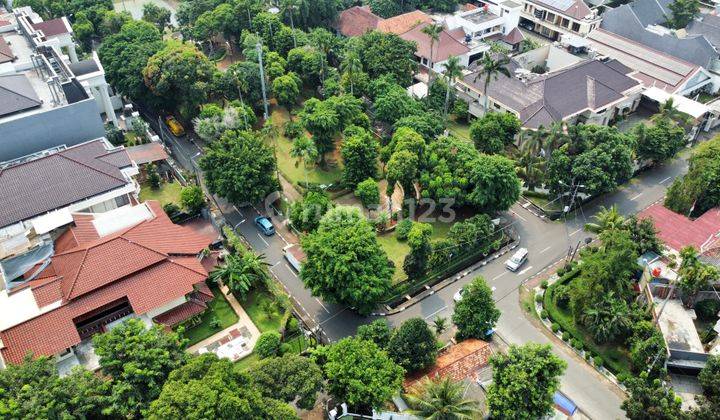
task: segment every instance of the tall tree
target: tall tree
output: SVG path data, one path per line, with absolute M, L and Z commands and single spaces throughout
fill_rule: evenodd
M 476 82 L 482 75 L 484 78 L 484 86 L 483 93 L 485 97 L 485 103 L 484 107 L 486 113 L 489 112 L 489 102 L 488 89 L 492 81 L 497 79 L 501 74 L 507 77 L 511 77 L 510 73 L 507 67 L 510 61 L 508 57 L 503 55 L 495 59 L 488 54 L 485 54 L 481 62 L 481 67 L 475 78 Z
M 320 221 L 317 231 L 303 238 L 302 245 L 308 258 L 301 269 L 301 278 L 314 294 L 331 301 L 338 302 L 352 306 L 361 314 L 369 314 L 386 295 L 390 287 L 394 269 L 383 249 L 378 243 L 373 227 L 362 215 L 359 209 L 340 206 L 327 212 Z
M 308 136 L 303 134 L 294 141 L 290 152 L 290 156 L 296 159 L 296 165 L 302 165 L 304 173 L 305 181 L 306 185 L 309 185 L 307 167 L 308 163 L 315 165 L 314 164 L 318 157 L 318 151 L 313 141 Z
M 171 16 L 171 12 L 170 10 L 152 3 L 144 3 L 142 10 L 143 12 L 142 19 L 148 22 L 155 24 L 162 33 L 163 29 L 170 24 Z
M 211 193 L 219 195 L 238 205 L 246 202 L 259 203 L 271 193 L 278 190 L 280 186 L 275 174 L 276 162 L 271 149 L 262 141 L 257 133 L 228 131 L 219 140 L 208 146 L 205 155 L 199 160 L 200 166 L 204 173 L 207 186 Z
M 367 130 L 358 127 L 358 129 L 346 130 L 345 137 L 341 149 L 341 153 L 343 160 L 343 182 L 352 189 L 361 182 L 369 178 L 373 178 L 377 175 L 377 170 L 379 151 L 379 143 L 373 134 Z
M 613 205 L 608 208 L 604 206 L 601 206 L 599 211 L 591 217 L 596 221 L 591 223 L 586 224 L 584 228 L 586 230 L 595 233 L 600 233 L 607 230 L 617 229 L 621 229 L 625 222 L 625 218 L 620 213 L 616 205 Z
M 421 29 L 421 32 L 426 35 L 427 35 L 430 40 L 430 59 L 429 66 L 430 70 L 429 74 L 431 86 L 434 78 L 434 57 L 435 59 L 434 48 L 435 44 L 440 41 L 440 36 L 443 30 L 442 25 L 432 24 L 428 24 Z
M 303 232 L 311 232 L 317 229 L 320 221 L 327 211 L 333 207 L 333 203 L 330 199 L 324 192 L 316 191 L 308 191 L 304 198 L 293 203 L 289 211 L 290 221 L 295 228 Z
M 520 132 L 521 124 L 520 120 L 513 113 L 487 113 L 482 117 L 472 122 L 470 129 L 470 136 L 476 147 L 481 153 L 494 154 L 501 153 L 505 148 L 513 142 L 515 136 Z
M 666 17 L 668 24 L 672 26 L 673 29 L 683 29 L 695 18 L 700 15 L 700 2 L 697 0 L 676 0 L 667 6 L 671 10 L 672 14 L 670 17 Z
M 530 191 L 534 191 L 536 187 L 540 186 L 544 177 L 544 160 L 540 157 L 534 154 L 529 150 L 525 150 L 520 155 L 517 160 L 516 174 L 523 180 L 525 185 Z
M 264 279 L 264 275 L 255 268 L 248 265 L 243 257 L 232 254 L 227 255 L 223 264 L 215 268 L 210 274 L 209 278 L 216 283 L 222 282 L 234 293 L 238 295 L 242 298 L 246 296 L 249 291 L 252 287 L 261 283 Z M 263 261 L 260 264 L 268 264 Z
M 356 337 L 359 339 L 368 340 L 374 342 L 380 349 L 386 349 L 389 343 L 393 333 L 393 329 L 391 329 L 385 318 L 379 318 L 369 324 L 358 326 Z
M 177 333 L 167 333 L 158 325 L 148 329 L 141 320 L 131 319 L 105 333 L 93 337 L 93 345 L 103 373 L 112 378 L 111 405 L 107 411 L 113 415 L 129 418 L 143 416 L 151 403 L 159 396 L 162 386 L 172 371 L 180 367 L 186 362 L 185 341 L 180 338 Z
M 684 418 L 681 407 L 682 401 L 672 390 L 663 386 L 660 379 L 650 379 L 644 371 L 637 377 L 629 377 L 625 383 L 629 396 L 621 405 L 627 416 L 631 420 L 659 419 L 660 420 L 678 420 Z
M 500 311 L 496 308 L 491 291 L 483 277 L 478 277 L 463 288 L 462 299 L 455 306 L 452 320 L 458 329 L 456 337 L 460 339 L 473 338 L 486 339 L 500 316 Z
M 448 113 L 448 109 L 451 89 L 454 83 L 458 78 L 462 76 L 462 67 L 459 62 L 459 58 L 456 56 L 450 56 L 444 66 L 445 68 L 443 72 L 444 77 L 446 82 L 446 93 L 444 105 L 444 117 L 447 118 Z
M 251 367 L 248 372 L 254 383 L 266 398 L 276 398 L 286 402 L 293 402 L 297 400 L 297 407 L 308 410 L 314 407 L 318 392 L 322 389 L 323 383 L 322 371 L 313 361 L 308 358 L 292 354 L 286 354 L 281 357 L 263 359 Z
M 363 71 L 362 63 L 358 54 L 354 51 L 349 51 L 341 63 L 340 69 L 348 78 L 350 82 L 350 91 L 351 95 L 354 95 L 354 84 L 355 76 Z
M 427 379 L 419 385 L 414 386 L 410 393 L 405 395 L 407 401 L 410 408 L 407 413 L 424 419 L 441 420 L 469 420 L 478 417 L 481 413 L 478 401 L 465 397 L 465 385 L 461 382 L 453 382 L 449 377 L 439 379 Z
M 437 356 L 437 351 L 435 335 L 430 329 L 424 320 L 420 318 L 411 318 L 406 321 L 395 331 L 390 340 L 387 350 L 391 358 L 408 372 L 414 372 L 428 367 L 434 364 Z
M 490 413 L 494 418 L 531 419 L 543 418 L 552 412 L 554 394 L 559 388 L 560 383 L 559 379 L 568 364 L 552 353 L 551 346 L 530 343 L 522 346 L 511 345 L 507 355 L 501 354 L 491 357 L 490 363 L 493 368 L 493 382 L 490 386 L 487 397 Z

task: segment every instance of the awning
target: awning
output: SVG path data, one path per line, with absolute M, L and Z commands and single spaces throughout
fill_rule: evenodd
M 704 104 L 685 97 L 680 95 L 668 93 L 664 90 L 653 86 L 648 88 L 643 92 L 643 96 L 662 104 L 672 97 L 674 105 L 677 109 L 679 111 L 689 115 L 694 118 L 697 119 L 703 116 L 707 113 L 711 111 L 710 107 Z

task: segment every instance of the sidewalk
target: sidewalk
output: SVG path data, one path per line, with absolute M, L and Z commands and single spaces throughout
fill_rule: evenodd
M 220 289 L 239 318 L 238 322 L 211 336 L 191 346 L 186 351 L 196 354 L 200 349 L 219 341 L 226 337 L 231 331 L 246 328 L 250 333 L 250 337 L 248 341 L 248 348 L 253 348 L 260 334 L 260 332 L 234 296 L 224 284 Z M 245 357 L 250 354 L 249 352 Z

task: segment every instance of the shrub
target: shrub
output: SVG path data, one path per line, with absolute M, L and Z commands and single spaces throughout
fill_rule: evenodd
M 209 322 L 209 326 L 214 329 L 216 329 L 220 327 L 220 320 L 216 317 L 218 316 L 213 316 Z
M 205 204 L 205 198 L 204 194 L 202 190 L 199 186 L 192 185 L 192 186 L 183 187 L 181 191 L 180 197 L 182 206 L 189 212 L 192 214 L 197 214 Z
M 562 340 L 566 342 L 570 340 L 570 333 L 566 331 L 562 333 Z
M 378 185 L 376 181 L 372 178 L 368 178 L 358 184 L 355 190 L 355 196 L 360 200 L 364 207 L 369 208 L 380 204 L 380 194 Z
M 297 121 L 288 120 L 284 125 L 283 129 L 283 133 L 285 137 L 291 140 L 295 139 L 299 137 L 304 133 L 304 129 L 301 123 Z
M 598 356 L 595 356 L 593 359 L 593 363 L 598 367 L 602 367 L 604 362 L 602 358 Z
M 547 289 L 547 288 L 549 284 L 547 279 L 545 280 L 543 280 L 540 286 L 541 286 L 542 289 Z
M 557 270 L 557 274 L 559 277 L 563 277 L 566 273 L 567 272 L 567 268 L 564 266 Z
M 542 319 L 547 319 L 548 317 L 548 312 L 544 309 L 542 310 L 541 311 L 540 315 Z
M 403 219 L 397 223 L 396 229 L 396 238 L 400 241 L 406 240 L 409 233 L 413 225 L 413 221 L 409 219 Z
M 619 373 L 616 377 L 618 381 L 618 382 L 623 383 L 629 378 L 628 374 L 624 373 Z
M 569 309 L 570 299 L 570 288 L 566 285 L 559 285 L 555 287 L 553 297 L 556 305 L 560 308 L 565 309 Z
M 710 299 L 706 300 L 703 300 L 696 303 L 694 308 L 697 315 L 700 320 L 707 321 L 713 320 L 717 318 L 717 315 L 720 310 L 720 301 Z
M 591 361 L 592 357 L 592 353 L 590 351 L 586 351 L 585 355 L 585 359 L 588 361 Z
M 286 326 L 286 332 L 290 334 L 298 333 L 299 329 L 299 325 L 298 321 L 295 317 L 291 316 L 288 320 Z
M 175 216 L 180 213 L 181 209 L 180 208 L 177 204 L 171 202 L 163 205 L 162 207 L 165 212 L 171 219 Z
M 157 167 L 153 164 L 149 164 L 146 169 L 147 179 L 152 189 L 158 189 L 160 186 L 162 180 L 157 170 Z
M 560 329 L 560 326 L 556 323 L 554 321 L 551 325 L 551 329 L 553 333 L 557 333 Z
M 539 293 L 537 293 L 534 299 L 536 303 L 541 303 L 543 300 L 543 295 Z
M 279 355 L 281 348 L 281 338 L 279 332 L 274 331 L 270 331 L 261 334 L 258 339 L 254 348 L 255 353 L 262 359 L 277 356 Z

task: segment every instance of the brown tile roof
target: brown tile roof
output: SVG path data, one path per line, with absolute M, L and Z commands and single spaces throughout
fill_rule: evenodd
M 16 57 L 15 56 L 10 46 L 4 38 L 4 37 L 0 36 L 0 64 L 2 63 L 14 61 Z
M 377 28 L 379 31 L 384 32 L 394 33 L 398 35 L 402 34 L 412 29 L 422 23 L 431 23 L 433 22 L 430 16 L 421 11 L 417 10 L 386 19 L 378 23 Z
M 0 332 L 0 337 L 5 345 L 2 354 L 8 362 L 19 363 L 28 351 L 36 355 L 52 355 L 79 343 L 80 339 L 73 319 L 117 300 L 127 298 L 135 314 L 142 314 L 196 291 L 196 286 L 202 292 L 207 273 L 195 255 L 209 244 L 208 240 L 190 230 L 172 223 L 162 210 L 158 202 L 148 202 L 155 215 L 153 219 L 142 222 L 130 228 L 92 241 L 88 235 L 64 234 L 65 247 L 72 244 L 67 235 L 72 235 L 74 240 L 81 239 L 76 246 L 53 256 L 50 264 L 40 276 L 29 283 L 39 307 L 60 300 L 61 304 L 58 308 Z M 88 226 L 70 228 L 80 231 Z M 44 275 L 46 271 L 53 276 Z M 80 217 L 81 223 L 87 222 Z
M 575 0 L 562 4 L 562 8 L 558 6 L 561 4 L 555 1 L 541 0 L 530 0 L 531 2 L 536 4 L 541 7 L 551 10 L 556 11 L 579 20 L 581 20 L 592 13 L 591 9 L 587 5 L 583 0 Z
M 166 160 L 169 156 L 162 144 L 158 142 L 151 142 L 149 143 L 133 146 L 126 149 L 130 159 L 138 165 L 159 161 Z
M 58 35 L 70 33 L 72 29 L 67 26 L 64 18 L 57 18 L 50 20 L 36 23 L 32 24 L 33 28 L 37 30 L 41 30 L 46 37 L 50 37 Z
M 511 45 L 515 45 L 519 43 L 523 40 L 525 39 L 525 38 L 521 31 L 516 27 L 511 30 L 511 32 L 504 36 L 503 36 L 502 40 L 507 43 Z
M 369 6 L 354 6 L 341 12 L 336 25 L 339 32 L 343 35 L 349 37 L 361 36 L 362 35 L 369 31 L 375 30 L 379 24 L 383 19 L 372 13 Z
M 207 305 L 203 301 L 189 300 L 184 303 L 176 307 L 153 318 L 155 322 L 165 325 L 169 327 L 174 327 L 194 316 L 201 314 L 207 309 Z
M 406 379 L 404 384 L 406 389 L 410 388 L 426 377 L 433 379 L 440 377 L 448 377 L 455 381 L 471 378 L 480 368 L 486 366 L 492 353 L 489 343 L 476 339 L 469 339 L 454 345 L 438 356 L 436 362 L 433 366 L 426 370 L 409 375 Z
M 690 219 L 681 214 L 676 213 L 663 206 L 661 202 L 651 206 L 640 212 L 638 216 L 641 219 L 648 218 L 652 220 L 658 232 L 658 238 L 662 240 L 669 248 L 679 251 L 686 246 L 693 246 L 702 252 L 714 241 L 720 232 L 720 208 L 716 208 L 709 210 L 695 220 Z
M 468 47 L 457 40 L 449 33 L 444 29 L 439 36 L 439 40 L 433 44 L 433 63 L 441 62 L 446 60 L 451 56 L 459 56 L 467 53 L 471 50 Z M 408 41 L 417 43 L 416 55 L 425 58 L 430 59 L 431 53 L 430 48 L 431 44 L 429 36 L 422 32 L 422 29 L 428 25 L 426 22 L 418 25 L 406 32 L 401 34 L 400 37 Z
M 129 182 L 124 178 L 121 169 L 132 164 L 124 150 L 107 150 L 102 140 L 96 140 L 71 147 L 63 151 L 0 170 L 0 206 L 3 210 L 0 214 L 0 228 L 21 221 L 124 186 Z M 109 155 L 113 155 L 112 161 L 106 162 L 100 159 Z

